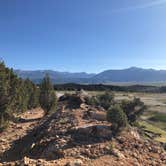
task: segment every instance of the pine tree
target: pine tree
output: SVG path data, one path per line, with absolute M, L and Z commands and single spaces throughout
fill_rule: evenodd
M 52 112 L 56 111 L 56 107 L 57 103 L 56 103 L 57 101 L 55 92 L 52 84 L 50 79 L 48 75 L 46 75 L 43 80 L 40 86 L 40 104 L 43 109 L 45 112 L 47 114 L 51 112 Z

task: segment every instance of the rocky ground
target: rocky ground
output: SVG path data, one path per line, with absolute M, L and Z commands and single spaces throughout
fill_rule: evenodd
M 141 137 L 136 128 L 127 129 L 115 137 L 113 136 L 110 123 L 106 121 L 106 112 L 101 108 L 95 108 L 85 104 L 82 96 L 73 96 L 61 96 L 58 105 L 58 111 L 50 116 L 45 117 L 40 120 L 34 117 L 36 120 L 31 120 L 28 122 L 20 122 L 18 126 L 10 131 L 3 132 L 0 138 L 1 141 L 0 145 L 3 146 L 1 153 L 1 161 L 2 165 L 42 165 L 69 166 L 110 166 L 108 165 L 117 166 L 145 166 L 149 165 L 158 166 L 166 165 L 166 151 L 161 147 L 159 143 L 150 140 L 146 140 Z M 8 146 L 4 145 L 2 142 L 7 142 Z M 13 133 L 16 136 L 11 139 Z M 23 126 L 28 123 L 26 127 Z M 6 133 L 12 134 L 10 136 Z M 9 137 L 11 140 L 7 141 Z
M 11 122 L 8 128 L 2 133 L 0 133 L 0 156 L 11 147 L 14 141 L 20 139 L 24 136 L 36 126 L 37 126 L 39 121 L 40 121 L 44 114 L 43 110 L 41 109 L 35 109 L 28 111 L 24 113 L 20 116 L 18 118 L 17 122 Z

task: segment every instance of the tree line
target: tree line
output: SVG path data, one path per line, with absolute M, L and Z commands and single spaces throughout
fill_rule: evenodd
M 13 70 L 6 67 L 4 62 L 0 62 L 0 130 L 3 130 L 8 124 L 8 122 L 14 118 L 14 114 L 18 114 L 26 111 L 26 110 L 35 108 L 40 106 L 44 109 L 46 114 L 50 111 L 52 111 L 56 109 L 56 96 L 54 90 L 53 85 L 52 85 L 48 75 L 43 79 L 42 83 L 38 86 L 36 86 L 33 82 L 28 79 L 24 80 L 20 78 L 15 74 L 14 74 Z
M 165 93 L 166 91 L 166 86 L 161 86 L 163 87 L 158 86 L 144 85 L 135 85 L 125 86 L 113 85 L 97 84 L 78 84 L 72 83 L 68 83 L 66 84 L 58 84 L 54 85 L 54 89 L 60 91 L 73 91 L 83 89 L 87 91 L 113 91 L 130 92 L 135 92 L 158 93 Z

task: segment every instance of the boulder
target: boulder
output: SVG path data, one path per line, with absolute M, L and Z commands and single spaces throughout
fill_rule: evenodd
M 87 114 L 89 114 L 91 119 L 94 119 L 100 121 L 106 121 L 107 119 L 106 112 L 96 111 L 97 112 L 91 111 Z
M 83 125 L 85 126 L 78 127 L 74 129 L 71 130 L 72 134 L 73 132 L 73 136 L 75 139 L 82 140 L 88 140 L 92 138 L 99 139 L 111 139 L 112 137 L 112 135 L 111 126 L 99 125 Z
M 80 95 L 76 93 L 77 94 L 65 94 L 59 98 L 59 101 L 66 101 L 68 106 L 68 107 L 73 108 L 80 108 L 81 104 L 85 103 L 85 100 L 83 95 Z

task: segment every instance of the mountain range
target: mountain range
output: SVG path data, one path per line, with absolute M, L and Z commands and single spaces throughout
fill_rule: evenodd
M 133 82 L 137 83 L 146 82 L 166 82 L 166 70 L 165 70 L 145 69 L 136 67 L 130 67 L 132 68 L 117 70 L 107 70 L 97 74 L 89 74 L 84 72 L 78 73 L 62 72 L 50 70 L 36 70 L 32 71 L 20 70 L 14 70 L 15 73 L 20 77 L 24 79 L 28 78 L 34 82 L 36 83 L 40 83 L 45 74 L 49 74 L 50 77 L 53 82 L 58 84 L 63 83 L 90 83 L 94 84 L 105 83 L 105 84 L 117 82 L 121 83 L 122 82 Z

